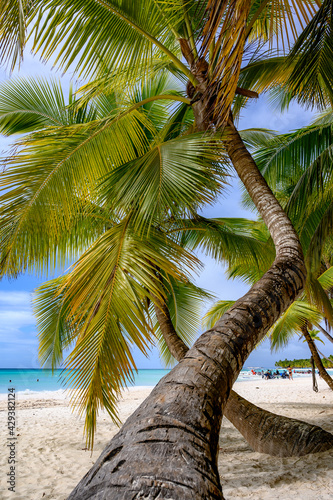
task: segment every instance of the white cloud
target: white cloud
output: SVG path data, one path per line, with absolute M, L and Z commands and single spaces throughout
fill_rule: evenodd
M 0 306 L 1 310 L 5 305 L 6 308 L 11 307 L 16 308 L 18 307 L 26 309 L 31 309 L 31 294 L 27 292 L 23 291 L 15 291 L 11 292 L 0 291 Z

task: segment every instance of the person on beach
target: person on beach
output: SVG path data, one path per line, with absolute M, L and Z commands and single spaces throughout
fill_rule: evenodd
M 287 368 L 289 375 L 289 380 L 293 380 L 293 376 L 291 367 L 289 365 Z

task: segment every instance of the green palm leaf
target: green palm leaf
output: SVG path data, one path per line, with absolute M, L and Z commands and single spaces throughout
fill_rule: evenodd
M 26 40 L 26 22 L 31 6 L 30 0 L 3 0 L 0 5 L 0 59 L 1 63 L 5 63 L 9 62 L 11 70 L 13 70 L 17 62 L 22 60 L 23 56 L 23 51 Z
M 261 261 L 268 262 L 264 251 L 266 247 L 267 233 L 262 224 L 254 221 L 236 218 L 217 218 L 209 219 L 196 215 L 195 218 L 184 219 L 173 223 L 168 231 L 169 234 L 174 236 L 184 247 L 192 251 L 199 249 L 216 260 L 231 263 L 239 262 L 243 257 L 248 263 Z
M 26 269 L 40 270 L 47 269 L 56 251 L 57 242 L 65 229 L 71 223 L 72 217 L 80 208 L 82 199 L 90 199 L 98 179 L 121 162 L 127 161 L 144 151 L 146 141 L 142 126 L 150 127 L 141 112 L 135 112 L 118 118 L 66 127 L 50 128 L 21 140 L 24 148 L 6 162 L 9 167 L 2 176 L 1 185 L 4 194 L 0 197 L 2 223 L 1 228 L 2 252 L 1 256 L 2 272 L 14 275 Z
M 125 220 L 104 232 L 80 258 L 69 273 L 58 280 L 53 281 L 38 289 L 35 300 L 40 340 L 40 356 L 42 361 L 55 364 L 62 359 L 63 348 L 77 338 L 75 347 L 65 362 L 65 367 L 69 370 L 64 375 L 65 382 L 75 391 L 72 396 L 72 403 L 79 408 L 80 412 L 86 411 L 86 428 L 88 444 L 92 446 L 98 408 L 104 407 L 115 421 L 117 420 L 116 401 L 120 391 L 131 379 L 135 366 L 131 352 L 131 346 L 135 345 L 145 354 L 151 342 L 151 326 L 145 313 L 146 300 L 165 300 L 165 292 L 156 275 L 156 266 L 173 280 L 187 282 L 189 271 L 196 270 L 197 260 L 163 235 L 160 231 L 150 231 L 149 240 L 140 239 L 135 232 L 129 216 Z M 179 317 L 179 327 L 182 332 L 181 321 Z M 52 314 L 46 316 L 48 308 Z
M 186 210 L 190 212 L 205 203 L 212 203 L 222 188 L 221 179 L 226 174 L 218 162 L 220 154 L 220 143 L 215 143 L 206 136 L 195 134 L 164 141 L 164 137 L 158 138 L 144 155 L 113 169 L 110 173 L 105 176 L 100 186 L 100 199 L 112 207 L 120 207 L 126 212 L 132 207 L 136 206 L 136 216 L 139 221 L 152 221 L 161 220 L 168 211 L 171 217 L 177 217 Z
M 322 108 L 332 104 L 333 100 L 332 88 L 333 84 L 332 62 L 333 56 L 333 38 L 332 33 L 333 11 L 332 2 L 329 0 L 324 0 L 318 11 L 300 35 L 294 46 L 290 55 L 291 60 L 296 55 L 297 61 L 293 70 L 288 80 L 288 84 L 291 88 L 292 93 L 296 96 L 298 102 L 312 107 L 316 105 Z
M 234 300 L 220 300 L 215 303 L 207 312 L 204 316 L 202 322 L 203 328 L 208 329 L 213 328 L 216 322 L 221 319 L 225 312 L 229 310 L 235 302 Z
M 179 1 L 160 6 L 153 0 L 139 0 L 133 9 L 133 3 L 129 0 L 106 0 L 102 2 L 94 0 L 50 0 L 37 2 L 42 12 L 39 17 L 36 27 L 34 45 L 36 50 L 42 49 L 42 57 L 48 59 L 56 53 L 55 63 L 60 65 L 66 71 L 72 64 L 76 64 L 76 70 L 81 74 L 103 74 L 107 67 L 111 76 L 118 68 L 128 68 L 127 77 L 127 82 L 133 78 L 137 79 L 139 72 L 142 76 L 153 64 L 154 60 L 158 54 L 164 54 L 186 74 L 188 71 L 178 57 L 179 53 L 175 54 L 175 38 L 174 29 L 181 23 L 183 18 L 182 6 Z
M 66 277 L 63 276 L 58 278 L 51 280 L 43 284 L 35 290 L 33 303 L 34 305 L 34 313 L 37 319 L 37 326 L 39 334 L 39 356 L 41 365 L 50 366 L 53 370 L 60 366 L 63 360 L 63 351 L 71 345 L 78 333 L 68 316 L 68 310 L 69 304 L 66 303 L 64 289 Z
M 320 322 L 322 319 L 322 313 L 314 306 L 304 301 L 296 300 L 278 320 L 269 331 L 268 334 L 271 340 L 271 351 L 277 351 L 286 346 L 291 338 L 296 334 L 300 334 L 301 327 L 309 323 L 315 324 Z

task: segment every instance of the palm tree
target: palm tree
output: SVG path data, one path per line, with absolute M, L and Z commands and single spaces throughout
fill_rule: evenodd
M 260 49 L 262 43 L 284 33 L 297 32 L 297 25 L 288 1 L 274 2 L 217 1 L 199 2 L 160 2 L 151 0 L 134 4 L 125 0 L 35 1 L 28 15 L 30 24 L 35 21 L 35 48 L 47 59 L 57 51 L 57 60 L 65 70 L 74 62 L 81 74 L 94 74 L 95 81 L 86 88 L 90 96 L 98 97 L 111 81 L 114 89 L 122 88 L 163 68 L 188 81 L 188 97 L 159 95 L 153 98 L 182 101 L 193 109 L 197 131 L 210 133 L 208 149 L 208 133 L 197 150 L 198 156 L 214 152 L 210 160 L 218 164 L 221 158 L 221 142 L 269 230 L 276 249 L 276 258 L 270 269 L 252 289 L 230 309 L 211 331 L 204 333 L 178 365 L 161 382 L 108 446 L 92 470 L 73 493 L 70 498 L 89 498 L 98 490 L 101 496 L 111 489 L 113 498 L 131 495 L 170 496 L 170 490 L 174 498 L 223 498 L 216 463 L 219 432 L 223 410 L 233 383 L 250 351 L 304 288 L 306 271 L 300 243 L 290 221 L 265 182 L 233 123 L 231 108 L 236 92 L 247 97 L 255 95 L 237 86 L 244 50 Z M 85 188 L 74 179 L 66 185 L 58 183 L 56 193 L 49 190 L 49 176 L 42 183 L 37 174 L 34 194 L 20 192 L 20 188 L 7 197 L 6 214 L 15 216 L 6 226 L 2 256 L 2 272 L 14 276 L 36 260 L 39 268 L 47 267 L 58 243 L 47 229 L 47 218 L 57 236 L 70 221 L 69 193 L 75 190 L 78 200 L 85 196 Z M 81 135 L 70 136 L 69 128 L 63 130 L 67 145 L 72 141 L 71 153 L 59 144 L 55 153 L 43 139 L 38 146 L 45 157 L 58 155 L 58 169 L 74 167 L 73 151 L 84 160 L 87 149 L 95 147 L 95 157 L 88 160 L 97 169 L 106 164 L 115 168 L 107 184 L 125 189 L 131 176 L 123 176 L 116 160 L 128 150 L 128 165 L 138 152 L 143 156 L 145 151 L 140 139 L 145 122 L 136 110 L 148 102 L 144 99 L 125 112 L 121 109 L 92 127 L 81 126 Z M 154 223 L 165 209 L 159 209 L 166 201 L 172 217 L 178 216 L 178 202 L 187 210 L 191 203 L 209 201 L 205 197 L 205 182 L 216 178 L 211 171 L 205 176 L 197 172 L 194 193 L 189 185 L 178 194 L 180 201 L 164 193 L 163 203 L 154 204 L 151 198 L 153 185 L 139 185 L 143 200 L 137 211 L 101 241 L 101 255 L 118 244 L 118 250 L 108 268 L 106 281 L 96 272 L 94 287 L 98 284 L 101 299 L 105 294 L 111 299 L 123 243 L 137 245 L 139 232 L 154 231 Z M 297 57 L 313 50 L 318 37 L 312 35 L 331 20 L 326 14 L 331 2 L 318 2 L 318 14 L 311 0 L 293 2 L 300 23 L 310 23 L 295 47 Z M 89 314 L 84 311 L 89 295 L 84 302 L 76 305 L 74 326 L 83 325 L 106 333 L 109 326 L 122 331 L 116 321 L 100 324 L 93 312 L 96 307 L 101 313 L 105 308 L 95 302 Z M 22 247 L 29 248 L 25 258 L 17 251 L 19 236 L 24 244 L 23 230 L 25 217 L 20 219 L 14 210 L 26 202 L 25 215 L 32 209 L 40 223 L 35 239 Z M 152 251 L 142 244 L 144 257 L 140 261 L 150 292 L 149 297 L 163 295 L 153 278 L 156 269 L 148 258 Z M 3 16 L 4 58 L 8 56 L 8 42 L 15 15 Z M 175 263 L 179 259 L 184 265 L 191 265 L 191 260 L 174 244 L 167 247 Z M 89 252 L 77 267 L 82 286 L 92 277 L 86 273 Z M 119 210 L 128 213 L 138 198 L 130 190 Z M 295 97 L 303 92 L 291 79 L 283 83 Z M 112 209 L 119 200 L 110 190 L 104 196 Z M 64 206 L 57 217 L 53 210 L 57 196 L 61 197 Z M 107 137 L 111 130 L 118 133 L 119 143 L 108 144 Z M 23 23 L 28 2 L 22 2 L 18 18 Z M 38 257 L 37 241 L 44 241 L 43 258 Z M 21 47 L 25 40 L 21 30 L 17 37 L 16 47 Z M 179 269 L 169 267 L 164 271 L 179 276 Z M 132 321 L 143 325 L 144 318 L 134 315 Z M 100 382 L 100 397 L 104 397 L 105 385 Z M 91 173 L 86 170 L 87 184 L 92 182 Z M 14 185 L 20 175 L 18 170 L 12 177 Z M 78 356 L 86 341 L 82 335 Z M 125 370 L 129 363 L 123 354 L 122 360 Z M 162 457 L 167 457 L 168 463 L 161 468 Z M 176 465 L 180 473 L 175 481 L 174 472 Z M 38 239 L 44 229 L 48 237 Z M 31 168 L 38 172 L 37 165 L 31 162 Z M 152 261 L 164 260 L 155 254 Z M 138 261 L 131 271 L 139 271 Z M 109 362 L 113 362 L 112 353 L 108 351 Z M 130 243 L 127 239 L 127 233 L 134 237 Z M 159 231 L 154 237 L 161 243 Z M 45 200 L 37 196 L 42 190 Z M 186 175 L 180 177 L 186 186 Z
M 72 89 L 69 96 L 70 107 L 66 104 L 61 87 L 57 83 L 34 80 L 19 80 L 3 85 L 0 90 L 2 98 L 2 128 L 7 133 L 38 131 L 29 136 L 22 153 L 9 160 L 16 164 L 26 162 L 26 152 L 29 151 L 29 162 L 24 167 L 28 169 L 35 154 L 34 164 L 45 160 L 40 155 L 39 147 L 43 132 L 50 147 L 50 132 L 48 127 L 52 126 L 52 141 L 63 140 L 64 134 L 63 127 L 66 123 L 73 141 L 73 125 L 92 127 L 97 117 L 101 120 L 107 104 L 109 113 L 114 105 L 115 95 L 111 101 L 98 99 L 85 108 L 81 106 L 78 113 Z M 206 219 L 194 213 L 195 217 L 170 221 L 168 217 L 163 223 L 165 236 L 169 235 L 181 244 L 182 248 L 193 251 L 200 248 L 217 258 L 232 261 L 241 255 L 250 261 L 259 254 L 267 265 L 261 242 L 247 236 L 242 220 L 222 219 Z M 65 294 L 65 284 L 75 280 L 77 269 L 74 264 L 72 273 L 42 285 L 36 297 L 36 312 L 40 333 L 40 357 L 42 364 L 49 363 L 52 369 L 61 363 L 63 350 L 76 340 L 82 327 L 80 321 L 72 318 L 72 303 L 82 303 L 81 285 L 77 287 L 79 297 L 73 292 Z M 113 361 L 115 368 L 110 367 L 109 359 L 98 358 L 96 351 L 91 352 L 94 342 L 85 343 L 86 356 L 82 356 L 82 347 L 79 351 L 80 359 L 73 354 L 68 361 L 68 369 L 74 365 L 87 375 L 69 379 L 80 395 L 73 403 L 80 406 L 82 412 L 88 408 L 85 426 L 88 436 L 88 443 L 92 446 L 97 414 L 99 405 L 106 408 L 113 419 L 117 420 L 114 391 L 121 386 L 129 375 L 129 366 L 124 363 L 120 355 Z M 197 308 L 196 301 L 208 295 L 189 282 L 175 282 L 175 275 L 163 280 L 159 269 L 159 281 L 163 281 L 163 288 L 169 298 L 165 302 L 155 295 L 155 312 L 160 324 L 167 322 L 176 327 L 181 339 L 176 335 L 171 335 L 165 340 L 169 330 L 164 328 L 162 337 L 155 319 L 155 328 L 163 357 L 170 362 L 170 341 L 174 341 L 171 350 L 180 349 L 182 358 L 185 353 L 183 339 L 189 345 L 198 329 L 199 319 L 194 313 Z M 57 236 L 57 248 L 74 255 L 93 244 L 99 249 L 101 242 L 97 239 L 107 234 L 111 227 L 118 228 L 107 209 L 100 204 L 84 203 L 82 199 L 77 200 L 78 208 L 73 198 L 71 218 L 66 231 Z M 121 309 L 116 310 L 119 324 L 126 328 L 131 338 L 123 338 L 119 348 L 129 355 L 131 339 L 143 350 L 142 336 L 149 325 L 143 321 L 141 328 L 127 321 L 133 313 L 125 308 L 129 291 L 123 285 L 118 292 Z M 184 119 L 184 108 L 171 120 L 153 103 L 149 108 L 149 116 L 159 124 L 158 134 L 170 145 L 179 133 L 179 118 Z M 67 185 L 67 171 L 63 171 L 61 179 L 50 180 L 50 169 L 46 170 L 39 182 L 42 186 L 49 177 L 52 192 L 57 191 L 57 185 Z M 167 88 L 167 81 L 162 77 L 141 90 L 145 97 Z M 141 307 L 141 321 L 147 313 L 151 314 L 151 308 L 146 311 L 146 302 L 137 290 L 137 306 Z M 106 394 L 100 398 L 98 388 L 101 376 L 106 381 L 108 373 L 112 378 L 109 387 L 104 388 Z M 96 304 L 100 304 L 107 295 L 104 291 L 101 299 L 98 285 L 94 304 L 91 300 L 94 317 L 97 317 Z M 147 140 L 155 148 L 157 137 L 151 126 L 146 128 Z M 27 176 L 24 188 L 32 192 L 36 191 L 34 176 Z M 253 143 L 263 131 L 246 131 L 242 135 Z M 33 212 L 28 216 L 31 221 L 22 228 L 26 239 L 30 227 L 34 225 L 35 216 Z M 95 254 L 91 251 L 92 260 L 91 273 L 96 276 L 96 265 L 105 273 L 100 261 L 92 263 Z M 35 203 L 42 201 L 43 192 L 38 188 Z M 233 397 L 233 413 L 238 414 L 237 405 L 238 399 Z M 57 232 L 47 233 L 44 229 L 43 236 L 53 238 Z M 106 340 L 110 345 L 118 343 L 109 335 Z M 104 265 L 113 265 L 109 254 Z M 156 239 L 149 237 L 149 245 L 156 245 Z M 8 183 L 12 183 L 12 173 L 9 169 Z M 86 183 L 85 170 L 81 182 Z M 25 204 L 18 211 L 25 213 Z M 72 323 L 77 323 L 80 327 L 72 328 Z M 60 207 L 57 211 L 57 221 L 61 212 Z M 136 250 L 132 261 L 138 258 Z M 94 361 L 94 370 L 88 371 Z M 11 229 L 12 214 L 8 222 Z M 94 393 L 94 401 L 88 395 Z M 193 122 L 187 118 L 189 127 Z M 251 404 L 252 414 L 256 408 Z M 32 143 L 38 145 L 31 150 Z M 178 350 L 175 358 L 180 359 Z M 4 174 L 2 182 L 7 182 Z M 35 237 L 35 229 L 30 237 Z M 88 259 L 86 253 L 81 258 Z M 229 419 L 233 418 L 229 410 Z M 183 316 L 182 325 L 179 319 Z M 78 174 L 76 185 L 80 179 Z M 89 309 L 86 304 L 85 313 Z M 128 256 L 131 249 L 127 248 Z
M 307 327 L 314 323 L 331 342 L 333 337 L 319 324 L 324 320 L 328 326 L 332 327 L 333 311 L 330 299 L 332 287 L 332 268 L 330 262 L 332 258 L 331 216 L 332 212 L 331 192 L 332 188 L 332 167 L 331 148 L 333 143 L 332 112 L 329 108 L 310 125 L 293 132 L 273 137 L 261 136 L 256 140 L 263 143 L 255 155 L 258 166 L 270 185 L 275 186 L 274 194 L 290 216 L 294 226 L 298 232 L 306 258 L 307 270 L 307 281 L 301 300 L 294 301 L 268 332 L 271 339 L 272 350 L 284 347 L 293 335 L 299 333 L 305 337 L 312 355 L 323 379 L 333 389 L 333 382 L 324 367 Z M 267 264 L 263 266 L 260 258 L 252 265 L 240 255 L 237 264 L 229 263 L 229 277 L 238 277 L 252 284 L 262 276 L 267 268 Z M 252 236 L 266 243 L 266 252 L 268 261 L 274 261 L 274 249 L 268 233 L 262 222 L 258 221 L 256 228 L 252 220 L 246 229 L 246 222 L 243 231 L 247 233 L 252 230 Z M 234 302 L 228 301 L 219 301 L 207 312 L 205 325 L 209 329 Z M 251 200 L 245 193 L 244 202 L 247 206 L 255 209 Z

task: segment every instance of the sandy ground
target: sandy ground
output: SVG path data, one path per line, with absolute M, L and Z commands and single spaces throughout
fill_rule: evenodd
M 63 396 L 57 394 L 58 399 L 42 399 L 42 393 L 40 398 L 19 396 L 16 411 L 17 428 L 16 455 L 16 493 L 7 490 L 8 454 L 7 403 L 0 400 L 0 426 L 2 450 L 0 460 L 0 499 L 27 500 L 65 500 L 73 488 L 94 462 L 111 437 L 118 431 L 106 414 L 100 416 L 93 454 L 85 449 L 83 434 L 83 421 L 73 414 Z M 225 418 L 221 433 L 219 466 L 225 499 L 286 500 L 333 500 L 333 452 L 326 452 L 299 458 L 282 459 L 253 452 L 240 434 Z M 235 383 L 234 389 L 254 403 L 273 412 L 314 423 L 333 433 L 333 394 L 323 381 L 319 380 L 319 393 L 312 392 L 311 378 L 291 380 L 259 380 Z M 120 405 L 120 416 L 123 422 L 150 392 L 151 388 L 136 388 L 126 391 Z

